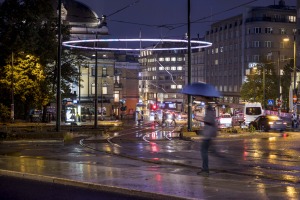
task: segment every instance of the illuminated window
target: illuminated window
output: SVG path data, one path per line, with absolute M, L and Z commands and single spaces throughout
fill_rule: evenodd
M 182 85 L 177 85 L 177 89 L 182 89 Z
M 103 86 L 102 89 L 102 94 L 107 94 L 108 90 L 108 87 L 107 86 Z
M 120 91 L 114 91 L 114 102 L 119 102 L 120 100 Z
M 177 66 L 177 70 L 180 71 L 184 70 L 183 69 L 183 67 L 181 66 Z
M 171 57 L 171 61 L 175 61 L 174 62 L 176 61 L 176 57 Z
M 289 22 L 296 22 L 296 16 L 288 16 Z
M 170 67 L 165 67 L 165 70 L 170 70 Z
M 156 67 L 152 67 L 152 71 L 156 71 Z
M 164 70 L 164 68 L 165 67 L 161 66 L 159 68 L 160 71 Z
M 176 85 L 171 85 L 171 89 L 176 89 L 177 88 Z
M 170 57 L 166 57 L 165 60 L 165 61 L 169 62 L 170 61 Z
M 165 58 L 161 57 L 159 59 L 160 62 L 164 61 L 164 59 Z
M 178 57 L 177 60 L 178 61 L 182 61 L 183 60 L 182 57 Z
M 174 71 L 176 70 L 176 66 L 171 66 L 171 70 Z

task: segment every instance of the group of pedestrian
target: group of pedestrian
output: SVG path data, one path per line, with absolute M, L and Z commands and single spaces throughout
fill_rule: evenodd
M 172 125 L 176 126 L 176 117 L 175 112 L 173 112 L 171 117 L 171 121 L 168 125 L 167 119 L 168 119 L 167 112 L 163 112 L 162 114 L 162 118 L 161 125 L 163 126 L 170 125 Z M 156 124 L 160 125 L 159 116 L 158 118 L 158 114 L 159 113 L 155 112 L 154 117 L 154 124 Z

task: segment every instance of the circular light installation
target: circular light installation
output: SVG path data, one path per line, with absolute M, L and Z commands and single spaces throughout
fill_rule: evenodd
M 155 42 L 158 44 L 161 43 L 188 43 L 188 40 L 176 39 L 143 39 L 137 38 L 139 39 L 98 39 L 80 40 L 76 40 L 63 42 L 63 46 L 71 48 L 73 48 L 91 50 L 96 50 L 117 51 L 135 51 L 150 50 L 154 51 L 175 50 L 183 50 L 188 48 L 186 47 L 179 47 L 181 46 L 168 48 L 160 47 L 156 48 L 157 45 L 153 46 L 153 43 L 152 46 L 154 47 L 140 48 L 132 48 L 112 47 L 114 48 L 108 47 L 95 47 L 87 46 L 88 43 L 94 43 L 99 42 L 103 43 L 116 42 L 139 42 L 138 45 L 142 42 L 148 42 L 146 43 Z M 195 40 L 191 40 L 191 47 L 192 49 L 196 49 L 209 47 L 213 44 L 209 42 Z

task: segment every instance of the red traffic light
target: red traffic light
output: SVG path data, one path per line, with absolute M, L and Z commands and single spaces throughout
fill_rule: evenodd
M 153 110 L 156 110 L 157 109 L 157 105 L 155 104 L 153 104 L 152 107 Z

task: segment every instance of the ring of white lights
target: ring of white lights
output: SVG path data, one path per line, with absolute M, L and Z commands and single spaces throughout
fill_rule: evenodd
M 188 40 L 174 39 L 142 39 L 140 38 L 136 39 L 98 39 L 80 40 L 66 41 L 61 44 L 66 47 L 73 48 L 89 50 L 96 50 L 117 51 L 135 51 L 150 50 L 154 51 L 173 50 L 183 50 L 188 48 L 186 47 L 181 47 L 161 48 L 154 48 L 156 47 L 150 48 L 125 48 L 119 47 L 121 48 L 100 47 L 93 47 L 81 45 L 83 43 L 87 44 L 85 43 L 106 42 L 106 43 L 113 42 L 154 42 L 161 43 L 165 42 L 178 43 L 188 43 Z M 209 42 L 194 40 L 190 41 L 191 45 L 191 49 L 197 49 L 210 47 L 213 44 Z

